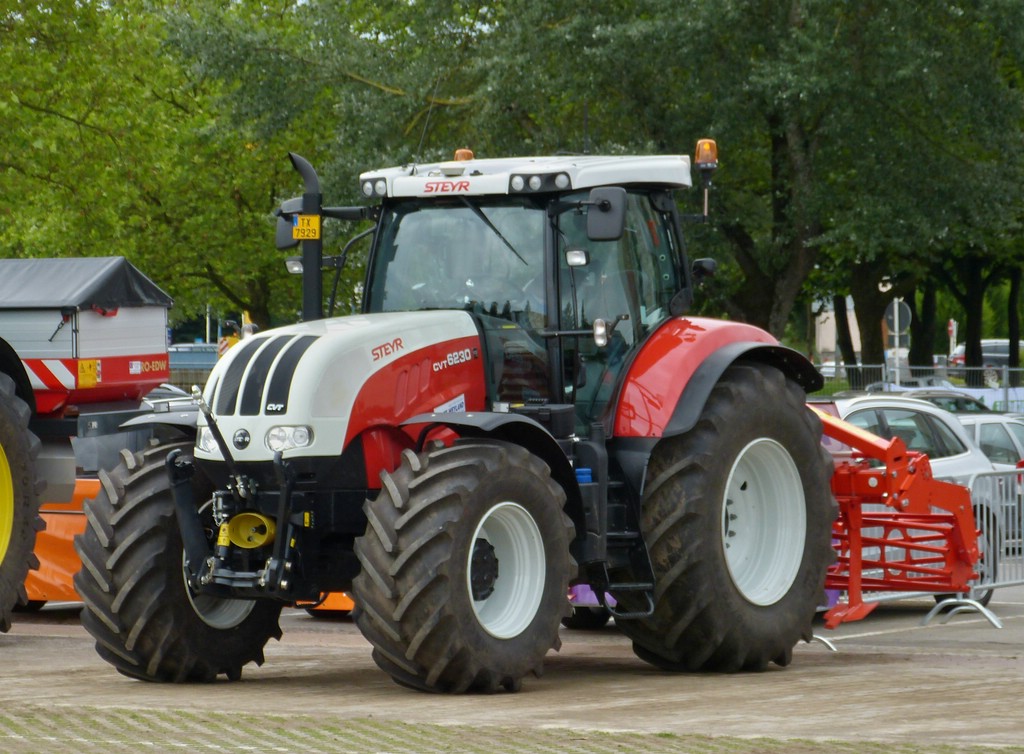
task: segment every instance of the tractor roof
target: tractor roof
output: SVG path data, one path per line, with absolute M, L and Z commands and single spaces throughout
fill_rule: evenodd
M 597 156 L 585 155 L 486 159 L 467 159 L 427 164 L 414 164 L 365 172 L 360 177 L 362 193 L 368 198 L 385 196 L 432 197 L 442 194 L 461 195 L 508 195 L 588 189 L 599 186 L 656 185 L 672 188 L 691 187 L 690 157 L 683 155 L 648 156 Z

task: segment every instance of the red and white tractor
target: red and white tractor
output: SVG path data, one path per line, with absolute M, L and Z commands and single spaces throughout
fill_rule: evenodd
M 339 591 L 353 595 L 356 624 L 372 645 L 374 661 L 400 684 L 427 691 L 515 690 L 559 642 L 559 621 L 570 614 L 569 587 L 584 582 L 602 596 L 639 657 L 665 670 L 737 671 L 789 664 L 795 643 L 809 638 L 833 551 L 832 461 L 821 445 L 822 422 L 805 404 L 805 392 L 821 386 L 821 377 L 804 357 L 755 326 L 688 315 L 699 279 L 714 269 L 710 260 L 687 261 L 674 193 L 692 186 L 688 156 L 477 158 L 462 152 L 455 161 L 366 172 L 359 179 L 366 207 L 323 207 L 317 174 L 308 162 L 292 154 L 306 192 L 279 209 L 278 247 L 302 246 L 305 321 L 246 338 L 219 362 L 201 393 L 197 441 L 151 447 L 106 475 L 77 548 L 84 562 L 75 584 L 85 603 L 83 620 L 101 655 L 125 675 L 155 682 L 237 678 L 279 631 L 281 607 Z M 373 223 L 360 315 L 321 319 L 324 221 L 330 218 Z M 696 166 L 707 187 L 718 158 L 712 141 L 699 144 Z

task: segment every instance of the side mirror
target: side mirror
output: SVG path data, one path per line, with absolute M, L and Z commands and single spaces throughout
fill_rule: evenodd
M 275 241 L 277 249 L 282 250 L 292 248 L 299 245 L 300 241 L 293 238 L 292 224 L 292 216 L 301 212 L 302 208 L 302 196 L 285 200 L 275 212 L 277 218 Z
M 700 285 L 705 279 L 713 277 L 717 271 L 717 261 L 711 258 L 701 258 L 693 261 L 691 269 L 694 282 L 695 285 Z
M 612 241 L 620 239 L 624 233 L 626 206 L 626 190 L 621 187 L 599 187 L 592 189 L 588 202 L 589 208 L 587 215 L 587 234 L 589 239 L 593 241 Z

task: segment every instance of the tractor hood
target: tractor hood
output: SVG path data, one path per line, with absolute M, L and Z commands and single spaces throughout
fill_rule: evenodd
M 483 360 L 477 328 L 468 313 L 459 311 L 426 311 L 364 315 L 314 321 L 272 330 L 246 339 L 230 350 L 214 369 L 203 393 L 236 462 L 269 461 L 278 448 L 286 456 L 338 456 L 351 439 L 370 427 L 396 427 L 405 419 L 424 412 L 480 410 L 484 404 Z M 201 418 L 196 457 L 214 461 L 222 458 Z

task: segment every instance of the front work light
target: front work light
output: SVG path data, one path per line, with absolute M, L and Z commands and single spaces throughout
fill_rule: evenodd
M 312 429 L 307 426 L 276 426 L 267 431 L 265 441 L 267 446 L 271 451 L 275 452 L 307 447 L 312 443 L 313 437 Z

